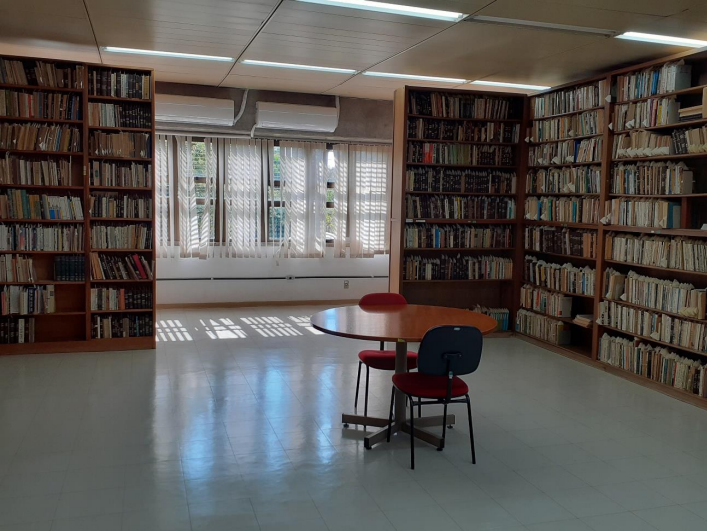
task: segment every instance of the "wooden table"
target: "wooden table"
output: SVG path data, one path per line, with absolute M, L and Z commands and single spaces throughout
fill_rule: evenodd
M 407 342 L 420 342 L 427 331 L 431 328 L 442 325 L 468 325 L 476 327 L 485 335 L 491 332 L 498 326 L 495 320 L 483 314 L 460 309 L 434 306 L 412 305 L 386 305 L 361 307 L 357 305 L 327 309 L 312 316 L 311 323 L 314 328 L 328 334 L 349 338 L 374 341 L 386 341 L 395 342 L 396 352 L 395 373 L 406 373 L 407 361 Z M 364 438 L 364 444 L 367 449 L 386 439 L 388 418 L 368 417 L 360 415 L 343 413 L 342 420 L 343 424 L 356 424 L 382 428 Z M 442 425 L 443 415 L 416 419 L 414 431 L 415 436 L 440 448 L 441 438 L 421 428 Z M 393 432 L 402 431 L 409 433 L 410 427 L 406 420 L 406 403 L 404 394 L 396 390 L 394 422 L 392 428 Z M 448 414 L 447 424 L 455 424 L 455 419 L 453 414 Z

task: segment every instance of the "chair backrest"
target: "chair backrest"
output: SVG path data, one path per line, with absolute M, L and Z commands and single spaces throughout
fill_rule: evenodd
M 455 375 L 460 375 L 472 373 L 478 368 L 482 354 L 483 337 L 478 328 L 470 326 L 456 326 L 446 325 L 432 328 L 426 332 L 419 347 L 418 356 L 418 371 L 425 374 L 439 376 L 447 376 L 450 371 Z
M 359 302 L 359 306 L 388 305 L 404 305 L 408 303 L 402 294 L 392 293 L 370 293 L 362 297 Z

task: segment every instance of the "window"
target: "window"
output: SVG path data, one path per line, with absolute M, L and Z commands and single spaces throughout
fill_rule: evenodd
M 202 230 L 204 221 L 204 214 L 207 204 L 207 176 L 206 145 L 203 139 L 192 140 L 192 177 L 194 181 L 194 185 L 196 201 L 196 211 L 198 228 L 200 235 Z M 215 220 L 216 218 L 216 208 L 209 209 L 210 214 L 209 229 L 210 239 L 212 243 L 219 241 L 219 236 L 217 233 Z
M 280 146 L 274 146 L 272 152 L 272 178 L 269 182 L 266 201 L 267 207 L 268 221 L 267 225 L 268 229 L 267 237 L 268 241 L 281 241 L 285 236 L 285 209 L 282 203 Z

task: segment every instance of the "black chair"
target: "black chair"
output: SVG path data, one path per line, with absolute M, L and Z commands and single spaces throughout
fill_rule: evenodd
M 418 372 L 395 374 L 392 378 L 393 384 L 387 441 L 390 442 L 391 431 L 390 426 L 393 421 L 393 407 L 396 388 L 406 395 L 410 405 L 411 468 L 414 469 L 414 407 L 435 404 L 444 404 L 444 419 L 441 445 L 437 451 L 443 451 L 446 432 L 447 407 L 451 403 L 467 403 L 472 460 L 475 465 L 475 451 L 470 400 L 467 385 L 458 375 L 471 374 L 478 368 L 481 357 L 483 338 L 481 333 L 477 328 L 469 326 L 440 326 L 430 329 L 424 336 L 418 351 Z

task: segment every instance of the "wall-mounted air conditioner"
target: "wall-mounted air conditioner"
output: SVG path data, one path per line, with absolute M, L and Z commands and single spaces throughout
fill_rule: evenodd
M 262 102 L 256 102 L 256 127 L 260 128 L 333 133 L 338 125 L 338 110 L 333 107 L 328 107 Z
M 232 127 L 234 123 L 234 100 L 156 94 L 156 122 L 206 125 Z

